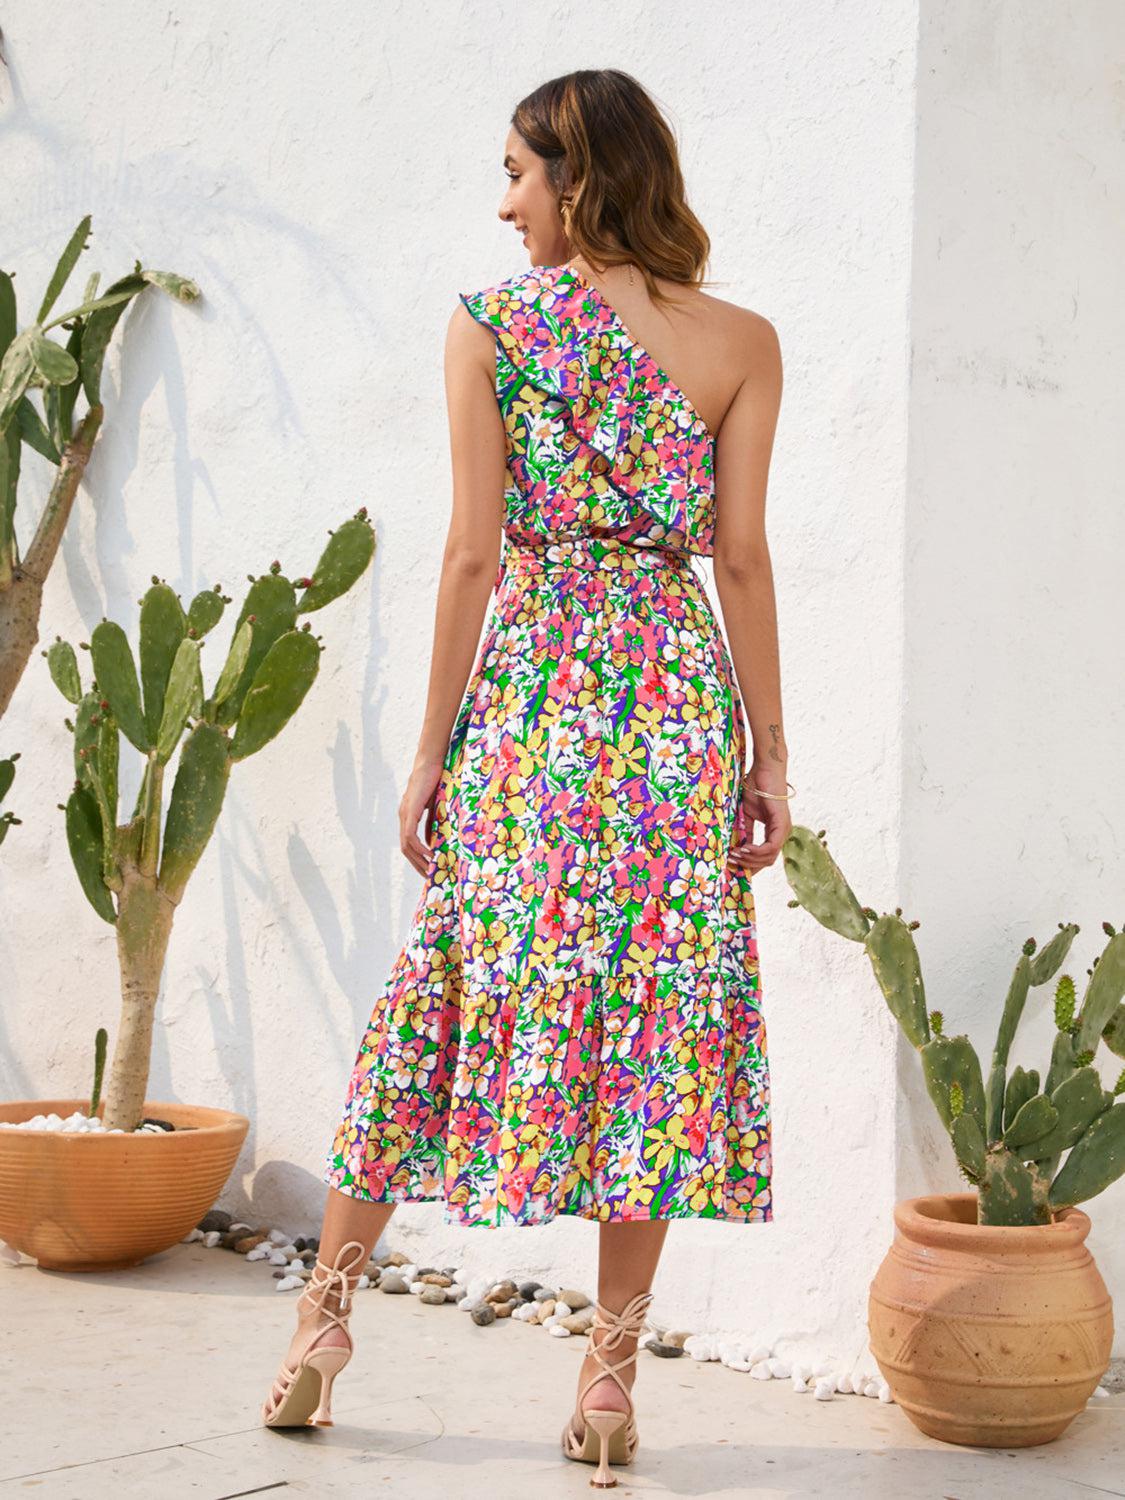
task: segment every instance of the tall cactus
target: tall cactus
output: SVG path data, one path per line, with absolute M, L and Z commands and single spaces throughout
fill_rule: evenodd
M 51 276 L 32 323 L 20 330 L 12 275 L 0 269 L 0 716 L 4 713 L 37 642 L 43 587 L 57 551 L 103 418 L 100 386 L 103 363 L 113 331 L 129 303 L 151 284 L 181 302 L 193 301 L 201 295 L 196 283 L 175 274 L 136 267 L 99 296 L 97 272 L 88 279 L 80 302 L 64 314 L 50 316 L 85 247 L 92 220 L 87 214 L 74 230 Z M 21 556 L 16 530 L 17 496 L 24 446 L 44 457 L 58 471 L 26 552 Z M 56 327 L 67 331 L 66 346 L 46 335 Z M 86 413 L 75 419 L 79 395 L 85 397 Z M 42 392 L 42 413 L 31 399 L 35 391 Z
M 1033 938 L 1025 942 L 1008 986 L 986 1081 L 976 1050 L 966 1035 L 945 1036 L 940 1011 L 926 1012 L 920 961 L 912 934 L 918 923 L 903 921 L 901 909 L 881 916 L 860 904 L 827 849 L 823 834 L 795 825 L 782 848 L 783 867 L 795 896 L 789 906 L 801 905 L 829 929 L 864 945 L 889 1009 L 922 1062 L 927 1089 L 951 1141 L 961 1173 L 978 1188 L 978 1221 L 985 1224 L 1026 1225 L 1049 1222 L 1056 1209 L 1092 1198 L 1125 1174 L 1125 1097 L 1125 1069 L 1108 1091 L 1091 1065 L 1099 1042 L 1125 1057 L 1125 934 L 1103 923 L 1109 941 L 1093 966 L 1079 1010 L 1072 976 L 1062 973 L 1055 988 L 1055 1039 L 1042 1092 L 1038 1072 L 1017 1067 L 1008 1075 L 1009 1052 L 1030 991 L 1050 983 L 1065 961 L 1079 926 L 1065 923 L 1039 952 Z
M 280 733 L 303 701 L 319 670 L 320 642 L 298 619 L 345 593 L 366 570 L 375 549 L 375 536 L 365 508 L 332 533 L 313 575 L 292 582 L 281 575 L 279 562 L 251 583 L 212 693 L 206 696 L 201 669 L 201 648 L 230 601 L 218 585 L 195 596 L 186 612 L 176 592 L 157 578 L 141 600 L 137 658 L 122 627 L 105 618 L 95 628 L 88 644 L 95 676 L 84 691 L 75 650 L 60 638 L 44 653 L 53 682 L 75 709 L 73 721 L 75 784 L 63 809 L 71 857 L 83 890 L 99 916 L 116 927 L 122 998 L 121 1018 L 106 1089 L 105 1126 L 133 1130 L 143 1115 L 158 991 L 176 908 L 218 822 L 232 766 L 254 754 Z M 119 812 L 118 765 L 122 737 L 144 757 L 143 774 L 133 812 L 124 820 Z M 165 816 L 164 773 L 178 747 L 180 752 Z

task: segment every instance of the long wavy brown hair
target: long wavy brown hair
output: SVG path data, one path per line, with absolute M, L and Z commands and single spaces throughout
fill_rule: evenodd
M 530 148 L 544 160 L 547 180 L 557 195 L 564 229 L 572 248 L 600 270 L 632 261 L 640 267 L 651 297 L 658 302 L 669 302 L 653 281 L 656 276 L 696 288 L 710 283 L 702 276 L 710 256 L 710 238 L 687 202 L 675 136 L 651 96 L 633 76 L 615 69 L 578 70 L 545 82 L 518 103 L 509 121 Z

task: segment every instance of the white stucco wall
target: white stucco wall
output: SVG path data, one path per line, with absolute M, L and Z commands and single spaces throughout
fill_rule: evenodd
M 1125 518 L 1120 495 L 1125 446 L 1119 411 L 1125 324 L 1119 259 L 1125 238 L 1125 177 L 1120 148 L 1125 112 L 1120 66 L 1125 53 L 1125 10 L 1112 2 L 1039 7 L 968 0 L 925 0 L 919 48 L 917 173 L 912 291 L 912 375 L 905 567 L 905 665 L 902 869 L 897 889 L 879 897 L 922 922 L 917 934 L 930 1005 L 944 1010 L 946 1032 L 969 1031 L 987 1065 L 1012 968 L 1028 935 L 1044 944 L 1063 920 L 1081 924 L 1066 966 L 1082 994 L 1088 968 L 1107 941 L 1100 924 L 1125 922 L 1125 803 L 1121 560 L 1125 553 Z M 899 1147 L 899 1194 L 961 1186 L 920 1081 L 916 1059 L 906 1056 Z M 1112 1294 L 1125 1289 L 1125 1181 L 1085 1205 L 1094 1223 L 1088 1242 Z M 1010 1061 L 1046 1073 L 1053 1030 L 1053 984 L 1032 992 Z M 1123 1064 L 1103 1047 L 1097 1061 L 1110 1088 Z M 1125 1350 L 1120 1318 L 1115 1349 Z
M 961 369 L 965 323 L 954 323 L 955 292 L 919 311 L 919 290 L 937 275 L 938 250 L 915 264 L 911 312 L 917 10 L 914 0 L 697 6 L 687 30 L 647 19 L 652 7 L 115 7 L 114 21 L 76 11 L 63 47 L 51 19 L 24 0 L 6 8 L 9 101 L 0 132 L 5 265 L 17 269 L 24 318 L 73 225 L 90 210 L 95 234 L 81 274 L 143 262 L 196 277 L 206 299 L 195 309 L 149 295 L 127 317 L 107 365 L 107 423 L 47 590 L 41 633 L 85 640 L 103 612 L 134 626 L 137 598 L 154 572 L 184 595 L 220 580 L 238 601 L 247 572 L 310 569 L 328 528 L 367 503 L 379 534 L 374 567 L 353 593 L 324 612 L 321 677 L 297 718 L 258 758 L 236 768 L 217 833 L 179 911 L 166 974 L 149 1096 L 235 1107 L 251 1116 L 250 1138 L 221 1202 L 242 1217 L 313 1232 L 326 1192 L 318 1176 L 369 1006 L 400 945 L 420 887 L 397 848 L 397 808 L 419 730 L 449 485 L 441 338 L 457 293 L 510 275 L 525 262 L 517 237 L 495 218 L 505 179 L 499 163 L 511 105 L 544 78 L 581 66 L 621 66 L 642 79 L 670 111 L 694 207 L 713 236 L 713 292 L 758 309 L 776 322 L 787 363 L 768 511 L 779 611 L 793 813 L 828 839 L 866 899 L 888 905 L 897 891 L 927 919 L 923 953 L 994 976 L 1008 962 L 995 896 L 984 921 L 954 926 L 964 866 L 995 860 L 993 887 L 1022 867 L 1035 908 L 1011 913 L 1019 934 L 1077 911 L 1088 850 L 1101 862 L 1099 901 L 1114 870 L 1106 804 L 1080 792 L 1008 857 L 1043 762 L 1025 761 L 1021 792 L 990 782 L 995 838 L 979 840 L 974 778 L 958 760 L 964 827 L 942 844 L 922 718 L 953 691 L 926 650 L 926 600 L 932 624 L 957 613 L 958 647 L 967 654 L 964 614 L 948 608 L 941 531 L 925 512 L 953 488 L 966 509 L 971 491 L 920 452 L 916 437 L 907 485 L 910 337 L 924 360 Z M 754 879 L 774 1094 L 774 1221 L 750 1226 L 679 1222 L 670 1230 L 657 1283 L 658 1312 L 693 1327 L 790 1338 L 793 1350 L 848 1358 L 863 1349 L 867 1286 L 891 1236 L 891 1208 L 906 1172 L 895 1131 L 912 1128 L 894 1026 L 859 954 L 787 904 L 789 890 L 778 866 Z M 65 707 L 35 656 L 1 730 L 0 749 L 22 749 L 13 802 L 23 820 L 0 856 L 0 1092 L 5 1098 L 84 1092 L 95 1027 L 116 1025 L 114 942 L 78 891 L 56 807 L 70 784 Z M 397 1210 L 387 1238 L 436 1262 L 594 1284 L 595 1226 L 565 1218 L 539 1230 L 459 1230 L 441 1225 L 437 1204 Z M 1016 721 L 1038 758 L 1051 726 L 1097 787 L 1095 753 L 1050 695 L 1065 680 L 1073 688 L 1072 655 L 1046 620 L 1021 625 L 1016 670 L 1037 688 Z M 1090 496 L 1109 456 L 1102 391 L 1085 371 L 1064 403 L 1073 425 L 1019 460 L 1041 503 L 1036 514 L 1068 546 L 1073 520 L 1046 503 L 1074 471 L 1062 458 L 1080 429 L 1101 457 L 1084 456 Z M 1053 317 L 1061 294 L 1062 245 L 1027 280 L 1021 324 L 1005 325 L 997 308 L 987 369 L 1011 368 L 1013 326 L 1035 351 L 1036 303 Z M 956 738 L 1002 766 L 1011 722 L 988 718 Z M 922 184 L 924 224 L 953 212 L 953 175 L 936 166 Z M 958 405 L 1003 490 L 1000 451 L 971 411 L 974 384 L 962 369 Z M 988 640 L 980 683 L 987 704 L 1003 660 L 997 631 Z M 938 390 L 909 408 L 924 435 L 947 410 Z M 1083 676 L 1090 710 L 1103 712 L 1108 672 Z M 981 198 L 962 212 L 961 234 L 982 236 Z M 1012 487 L 1014 546 L 1034 547 Z M 229 630 L 221 626 L 204 659 L 213 675 Z M 970 453 L 959 454 L 961 477 L 982 484 Z M 25 507 L 44 471 L 29 463 Z

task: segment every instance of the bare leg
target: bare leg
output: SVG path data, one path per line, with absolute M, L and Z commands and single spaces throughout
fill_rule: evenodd
M 394 1203 L 373 1204 L 329 1188 L 319 1241 L 318 1258 L 328 1266 L 332 1265 L 341 1248 L 350 1241 L 357 1241 L 364 1245 L 369 1257 L 393 1212 Z M 337 1325 L 329 1323 L 321 1338 L 317 1336 L 316 1326 L 324 1321 L 322 1313 L 310 1318 L 303 1293 L 297 1304 L 298 1325 L 286 1355 L 286 1363 L 292 1365 L 308 1347 L 318 1342 L 323 1346 L 348 1344 L 346 1334 Z M 338 1286 L 327 1291 L 324 1308 L 339 1312 Z M 270 1396 L 278 1398 L 282 1388 L 275 1382 Z
M 662 1250 L 669 1220 L 657 1220 L 649 1222 L 615 1222 L 599 1224 L 598 1300 L 611 1312 L 621 1312 L 629 1300 L 641 1292 L 650 1290 Z M 591 1386 L 585 1398 L 586 1405 L 594 1404 L 603 1409 L 628 1411 L 628 1400 L 614 1377 L 604 1374 Z M 613 1364 L 629 1356 L 636 1349 L 636 1338 L 626 1335 L 604 1358 Z M 587 1354 L 579 1372 L 578 1390 L 603 1368 L 591 1354 Z M 620 1371 L 621 1380 L 631 1390 L 637 1367 L 634 1361 Z M 573 1426 L 577 1436 L 581 1437 L 585 1425 L 576 1404 Z M 599 1348 L 604 1335 L 601 1329 L 593 1330 L 593 1343 Z

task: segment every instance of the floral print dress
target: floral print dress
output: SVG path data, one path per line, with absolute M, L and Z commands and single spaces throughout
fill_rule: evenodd
M 747 1223 L 772 1219 L 769 1079 L 751 879 L 727 861 L 732 837 L 744 831 L 740 786 L 746 751 L 743 710 L 723 636 L 691 559 L 713 552 L 715 440 L 688 398 L 635 340 L 603 295 L 567 266 L 535 266 L 460 299 L 496 339 L 496 393 L 508 441 L 503 553 L 485 634 L 453 728 L 435 798 L 431 863 L 406 940 L 373 1004 L 322 1176 L 331 1187 L 366 1202 L 441 1200 L 445 1224 L 532 1226 L 566 1214 L 604 1222 L 699 1217 Z

